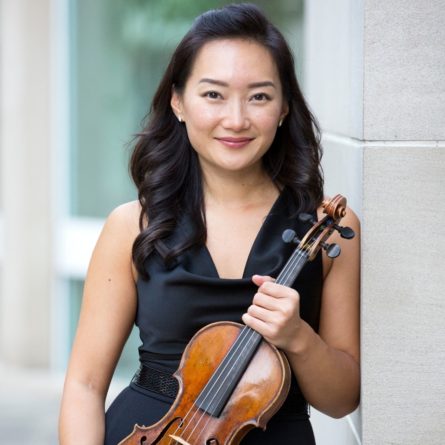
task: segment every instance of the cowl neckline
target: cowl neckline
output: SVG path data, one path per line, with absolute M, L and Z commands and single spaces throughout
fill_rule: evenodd
M 176 264 L 180 263 L 183 269 L 192 274 L 197 274 L 205 278 L 214 279 L 224 283 L 249 281 L 254 274 L 277 276 L 283 264 L 283 242 L 281 236 L 284 230 L 293 225 L 291 219 L 295 216 L 297 208 L 287 188 L 284 188 L 275 200 L 260 227 L 250 249 L 241 278 L 228 278 L 220 277 L 211 254 L 206 245 L 195 246 L 178 256 Z M 182 237 L 187 235 L 193 226 L 193 220 L 191 214 L 183 214 L 175 231 L 166 244 L 172 246 L 178 242 Z

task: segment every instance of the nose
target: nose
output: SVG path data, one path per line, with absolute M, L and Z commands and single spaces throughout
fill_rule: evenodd
M 250 125 L 250 121 L 245 105 L 242 100 L 234 99 L 229 101 L 225 110 L 225 114 L 223 119 L 222 124 L 225 129 L 234 131 L 238 132 L 247 129 Z

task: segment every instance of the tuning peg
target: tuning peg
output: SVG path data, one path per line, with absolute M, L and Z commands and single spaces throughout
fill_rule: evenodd
M 282 236 L 282 240 L 286 243 L 290 243 L 292 242 L 296 244 L 300 242 L 300 240 L 296 237 L 296 233 L 294 230 L 290 229 L 286 229 L 283 233 Z
M 339 256 L 341 252 L 341 247 L 334 243 L 332 244 L 323 243 L 321 246 L 327 252 L 327 256 L 330 258 L 335 258 Z
M 313 225 L 316 222 L 313 216 L 313 215 L 306 213 L 300 213 L 298 216 L 298 217 L 301 222 L 311 222 Z
M 350 227 L 346 227 L 335 225 L 334 224 L 334 228 L 339 232 L 341 237 L 346 239 L 350 239 L 354 238 L 355 234 L 355 233 Z

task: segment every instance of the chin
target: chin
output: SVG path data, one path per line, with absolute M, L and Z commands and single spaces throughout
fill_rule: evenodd
M 241 173 L 246 173 L 246 174 L 251 170 L 256 170 L 256 168 L 255 164 L 231 164 L 229 165 L 221 166 L 222 169 L 228 171 L 226 172 Z

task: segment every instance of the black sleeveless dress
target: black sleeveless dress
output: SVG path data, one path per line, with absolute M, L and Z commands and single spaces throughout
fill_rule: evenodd
M 311 226 L 295 218 L 296 206 L 288 191 L 284 190 L 277 199 L 265 220 L 254 242 L 241 279 L 220 279 L 209 252 L 205 246 L 190 249 L 178 257 L 174 264 L 166 267 L 160 257 L 153 255 L 145 264 L 150 279 L 137 282 L 138 304 L 136 323 L 140 330 L 141 345 L 139 349 L 141 363 L 157 370 L 172 373 L 178 368 L 182 352 L 193 335 L 203 326 L 216 321 L 232 321 L 241 323 L 241 317 L 251 303 L 256 288 L 250 277 L 255 274 L 277 276 L 296 246 L 282 242 L 281 235 L 285 229 L 292 228 L 301 238 Z M 131 383 L 128 387 L 121 392 L 106 412 L 105 445 L 115 445 L 130 433 L 136 423 L 140 425 L 153 425 L 168 411 L 173 399 Z M 309 408 L 293 376 L 289 395 L 283 406 L 268 423 L 266 431 L 252 429 L 243 440 L 241 445 L 264 445 L 281 444 L 314 445 L 315 441 L 309 419 Z M 300 316 L 318 331 L 322 284 L 322 257 L 318 255 L 315 260 L 305 265 L 293 286 L 300 294 Z M 192 222 L 189 216 L 184 216 L 166 244 L 174 244 L 190 229 Z

